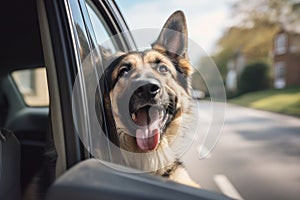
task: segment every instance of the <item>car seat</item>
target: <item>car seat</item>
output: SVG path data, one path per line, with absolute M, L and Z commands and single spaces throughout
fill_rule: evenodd
M 12 132 L 5 129 L 0 129 L 0 200 L 21 200 L 20 183 L 20 145 L 18 140 Z

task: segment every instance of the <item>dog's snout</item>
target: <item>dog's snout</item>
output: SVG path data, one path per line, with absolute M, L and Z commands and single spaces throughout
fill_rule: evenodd
M 144 85 L 139 87 L 136 91 L 136 95 L 141 98 L 148 99 L 152 99 L 160 92 L 161 88 L 159 84 L 154 82 L 152 83 L 148 83 Z

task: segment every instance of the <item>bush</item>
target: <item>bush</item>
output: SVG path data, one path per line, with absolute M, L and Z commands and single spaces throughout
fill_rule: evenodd
M 237 89 L 239 94 L 243 94 L 249 92 L 261 90 L 266 89 L 269 87 L 269 76 L 268 78 L 269 67 L 267 64 L 259 62 L 255 62 L 257 63 L 253 63 L 246 66 L 245 67 L 238 79 Z

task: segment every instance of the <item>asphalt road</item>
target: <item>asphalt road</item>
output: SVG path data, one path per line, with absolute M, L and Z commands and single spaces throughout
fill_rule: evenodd
M 252 200 L 296 200 L 300 200 L 300 119 L 298 118 L 262 111 L 235 106 L 227 104 L 225 122 L 219 139 L 217 144 L 206 158 L 202 158 L 198 151 L 203 141 L 196 140 L 192 146 L 184 155 L 183 159 L 191 176 L 196 182 L 200 183 L 203 188 L 212 191 L 228 194 L 237 199 Z M 199 119 L 203 122 L 202 127 L 210 128 L 211 105 L 207 102 L 201 102 L 199 105 Z M 211 136 L 213 140 L 217 137 L 212 133 L 207 138 Z

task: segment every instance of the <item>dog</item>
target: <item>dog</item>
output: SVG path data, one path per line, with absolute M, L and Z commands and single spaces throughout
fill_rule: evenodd
M 114 55 L 104 55 L 107 67 L 100 81 L 101 89 L 104 105 L 104 112 L 101 113 L 106 120 L 108 136 L 113 143 L 120 148 L 125 165 L 152 173 L 189 186 L 199 187 L 199 185 L 191 179 L 179 158 L 178 151 L 185 137 L 188 137 L 188 129 L 185 127 L 191 117 L 191 97 L 190 93 L 191 83 L 191 77 L 193 70 L 188 58 L 187 51 L 188 43 L 186 19 L 182 11 L 176 11 L 169 17 L 164 26 L 157 39 L 152 45 L 151 49 L 142 51 L 120 52 Z

